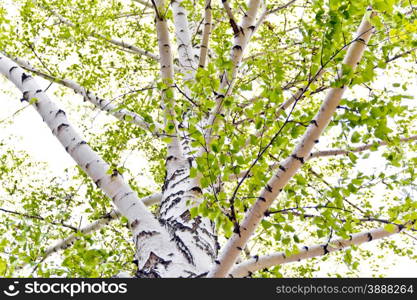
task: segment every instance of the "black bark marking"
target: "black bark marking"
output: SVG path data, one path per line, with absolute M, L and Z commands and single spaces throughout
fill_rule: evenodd
M 324 254 L 322 255 L 325 255 L 329 253 L 328 246 L 328 244 L 326 244 L 322 246 L 323 248 Z
M 29 101 L 29 91 L 24 91 L 23 94 L 22 98 L 20 100 L 22 101 L 20 102 Z
M 194 235 L 193 238 L 194 242 L 195 240 L 195 245 L 202 250 L 209 256 L 213 259 L 214 259 L 217 257 L 217 253 L 216 252 L 211 246 L 209 243 L 202 239 L 197 235 Z
M 99 179 L 94 182 L 98 188 L 99 186 L 100 188 L 101 179 Z
M 44 92 L 42 91 L 44 90 L 39 89 L 37 90 L 36 90 L 35 94 L 40 93 Z
M 305 162 L 303 157 L 299 157 L 295 154 L 293 154 L 292 157 L 293 158 L 299 161 L 300 161 L 301 164 L 304 164 Z
M 307 251 L 309 251 L 309 248 L 306 246 L 302 247 Z
M 194 187 L 190 189 L 190 191 L 195 192 L 201 194 L 203 193 L 201 188 L 197 186 L 194 186 Z
M 314 143 L 319 143 L 319 140 L 315 140 Z
M 131 221 L 130 228 L 132 228 L 133 229 L 139 225 L 140 221 L 137 219 L 135 219 L 132 223 Z M 139 233 L 138 236 L 139 238 Z
M 243 249 L 242 248 L 238 246 L 237 248 L 236 246 L 237 250 L 242 251 Z
M 239 29 L 236 23 L 233 19 L 229 19 L 229 22 L 232 28 L 235 35 L 239 34 Z M 237 45 L 232 48 L 235 48 L 237 46 L 241 48 L 239 49 L 242 49 L 241 46 Z
M 266 199 L 263 197 L 258 197 L 259 200 L 265 202 L 266 202 Z
M 260 256 L 256 255 L 252 257 L 255 259 L 255 262 L 258 262 L 259 258 L 259 257 Z
M 9 73 L 10 75 L 13 70 L 19 68 L 16 66 L 14 66 L 9 69 Z
M 318 124 L 316 120 L 312 120 L 311 122 L 310 120 L 310 123 L 316 125 L 314 126 L 318 127 Z
M 120 175 L 120 173 L 117 169 L 113 169 L 111 176 L 111 178 L 116 177 L 119 175 Z
M 237 223 L 234 224 L 234 228 L 233 232 L 239 235 L 239 237 L 241 236 L 240 231 L 240 225 Z
M 24 81 L 30 78 L 31 78 L 31 76 L 26 74 L 26 73 L 23 72 L 22 74 L 21 81 L 23 85 Z
M 279 168 L 281 170 L 284 172 L 286 172 L 286 168 L 284 166 L 280 165 Z
M 171 160 L 176 160 L 177 158 L 171 155 L 172 156 L 168 156 L 166 159 L 167 162 Z
M 144 238 L 148 238 L 156 235 L 160 233 L 156 231 L 148 231 L 144 230 L 137 234 L 137 240 Z M 140 223 L 138 219 L 135 220 L 130 224 L 131 228 L 137 227 L 139 224 Z
M 181 190 L 175 193 L 173 193 L 166 197 L 161 203 L 163 204 L 167 202 L 172 198 L 178 196 L 180 196 L 184 194 L 184 191 Z
M 57 127 L 57 133 L 58 133 L 63 129 L 69 127 L 69 124 L 63 123 L 61 124 Z
M 265 218 L 266 217 L 270 216 L 270 214 L 271 214 L 269 210 L 267 209 L 264 213 Z
M 272 188 L 268 183 L 265 187 L 266 190 L 270 193 L 272 193 L 273 189 Z
M 174 241 L 174 242 L 179 250 L 187 260 L 188 262 L 194 266 L 195 266 L 194 260 L 193 256 L 191 252 L 187 246 L 177 234 L 173 233 L 173 236 L 171 240 Z
M 171 188 L 174 188 L 176 186 L 189 178 L 189 175 L 187 175 L 187 176 L 183 178 L 177 182 L 171 185 Z
M 191 215 L 189 210 L 187 210 L 181 214 L 180 217 L 183 221 L 187 222 L 191 220 Z
M 189 168 L 193 167 L 192 166 L 192 163 L 194 159 L 195 158 L 189 157 L 188 156 L 187 160 L 189 164 Z
M 173 199 L 165 209 L 163 213 L 162 211 L 161 214 L 166 214 L 167 212 L 181 201 L 181 197 L 176 197 L 178 198 Z
M 63 114 L 65 117 L 66 113 L 62 110 L 60 109 L 56 112 L 55 116 L 56 118 L 59 114 Z
M 159 278 L 161 277 L 157 271 L 159 265 L 161 265 L 166 269 L 168 265 L 173 261 L 169 260 L 165 260 L 154 253 L 150 251 L 150 254 L 145 264 L 142 269 L 137 271 L 136 276 L 136 277 L 141 278 Z
M 369 242 L 373 240 L 372 234 L 370 233 L 367 234 L 368 240 Z
M 215 260 L 215 263 L 219 265 L 221 264 L 219 260 Z
M 199 274 L 194 277 L 196 278 L 201 278 L 205 277 L 208 273 L 209 272 L 206 272 Z

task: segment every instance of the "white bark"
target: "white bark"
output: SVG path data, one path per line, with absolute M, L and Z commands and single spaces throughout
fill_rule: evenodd
M 195 60 L 191 40 L 191 35 L 189 29 L 187 17 L 187 13 L 186 9 L 182 5 L 183 0 L 172 0 L 171 4 L 173 11 L 173 16 L 175 28 L 175 32 L 177 41 L 180 70 L 180 71 L 184 76 L 184 81 L 192 80 L 196 69 Z M 186 93 L 189 98 L 191 94 L 188 87 L 186 87 Z
M 243 221 L 238 229 L 227 242 L 219 257 L 218 262 L 209 273 L 207 277 L 225 277 L 235 262 L 238 256 L 257 227 L 265 212 L 276 198 L 288 182 L 303 164 L 308 157 L 313 147 L 321 134 L 328 124 L 337 107 L 346 88 L 345 86 L 332 88 L 325 99 L 319 111 L 311 123 L 306 132 L 290 157 L 283 161 L 278 172 L 270 179 L 259 195 L 258 199 L 246 214 Z M 363 18 L 354 42 L 349 47 L 344 60 L 343 64 L 348 65 L 354 69 L 357 65 L 361 58 L 372 33 L 373 28 L 368 19 L 368 13 Z
M 144 275 L 154 277 L 163 276 L 167 273 L 171 272 L 177 276 L 188 276 L 184 270 L 190 268 L 189 263 L 175 246 L 168 233 L 159 223 L 152 214 L 138 198 L 136 194 L 124 181 L 122 175 L 115 170 L 111 171 L 109 165 L 101 159 L 79 135 L 70 124 L 64 111 L 58 108 L 40 88 L 34 79 L 30 76 L 26 75 L 22 69 L 7 57 L 0 56 L 0 73 L 4 75 L 22 91 L 24 100 L 30 101 L 62 145 L 80 167 L 112 201 L 117 208 L 128 220 L 132 232 L 135 245 L 137 250 L 136 254 L 139 262 L 140 275 Z
M 204 68 L 206 64 L 209 45 L 209 39 L 211 34 L 212 24 L 212 12 L 211 1 L 213 0 L 206 0 L 205 2 L 204 19 L 204 26 L 202 39 L 200 47 L 199 62 L 199 66 L 200 68 Z
M 118 219 L 122 215 L 117 209 L 113 209 L 112 211 L 107 214 L 103 217 L 88 225 L 82 228 L 77 231 L 86 234 L 90 234 L 94 232 L 99 230 L 107 225 L 114 220 Z M 73 244 L 77 240 L 81 238 L 78 234 L 73 234 L 68 237 L 58 242 L 54 245 L 48 248 L 44 251 L 42 260 L 44 260 L 52 254 L 59 251 L 67 248 Z M 150 206 L 159 203 L 163 194 L 158 193 L 142 198 L 141 200 L 146 206 Z
M 61 79 L 45 73 L 33 67 L 27 62 L 19 58 L 15 58 L 9 57 L 11 59 L 24 69 L 33 73 L 45 79 L 62 85 L 73 90 L 74 92 L 83 96 L 84 100 L 88 101 L 95 105 L 98 108 L 109 113 L 118 119 L 137 125 L 142 128 L 152 133 L 157 136 L 161 135 L 163 131 L 159 124 L 153 124 L 153 127 L 148 123 L 139 115 L 136 113 L 123 108 L 124 109 L 119 109 L 109 100 L 104 99 L 97 96 L 75 82 L 71 80 L 67 79 Z
M 216 123 L 217 115 L 221 113 L 223 106 L 223 101 L 225 97 L 229 96 L 232 92 L 236 77 L 239 70 L 243 55 L 246 48 L 253 33 L 256 17 L 261 1 L 259 0 L 249 0 L 248 9 L 244 16 L 238 31 L 234 37 L 234 43 L 231 52 L 231 60 L 233 65 L 230 76 L 226 72 L 222 76 L 220 86 L 216 100 L 216 105 L 210 114 L 207 123 L 209 127 L 205 134 L 206 145 L 210 144 L 212 132 L 211 127 Z M 205 149 L 201 149 L 199 155 L 203 153 Z
M 389 232 L 383 229 L 377 229 L 369 231 L 351 235 L 351 238 L 347 240 L 343 239 L 334 240 L 326 244 L 317 245 L 313 246 L 300 248 L 298 253 L 287 257 L 284 252 L 279 252 L 259 257 L 257 256 L 234 266 L 229 275 L 229 277 L 244 277 L 249 276 L 254 272 L 274 266 L 294 262 L 298 262 L 302 260 L 326 255 L 326 254 L 342 250 L 353 245 L 359 245 L 376 240 L 385 238 L 398 233 L 403 229 L 397 226 L 394 232 Z

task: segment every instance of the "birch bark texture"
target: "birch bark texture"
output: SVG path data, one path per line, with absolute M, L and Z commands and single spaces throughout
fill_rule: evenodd
M 135 61 L 138 65 L 133 74 L 120 75 L 130 90 L 130 82 L 143 83 L 142 73 L 152 77 L 150 86 L 156 86 L 157 95 L 151 91 L 146 97 L 139 96 L 134 111 L 119 107 L 111 100 L 102 98 L 85 88 L 90 85 L 74 70 L 76 80 L 64 79 L 50 73 L 40 57 L 34 53 L 44 67 L 34 68 L 26 61 L 7 54 L 0 54 L 0 72 L 22 92 L 22 101 L 28 101 L 39 114 L 66 151 L 104 194 L 114 207 L 108 214 L 49 246 L 37 260 L 41 262 L 51 255 L 72 245 L 82 234 L 91 234 L 122 216 L 127 218 L 135 248 L 136 278 L 178 277 L 246 277 L 265 268 L 322 256 L 352 246 L 390 237 L 406 229 L 417 230 L 386 219 L 378 219 L 395 230 L 387 231 L 389 227 L 375 229 L 356 222 L 375 221 L 379 218 L 364 213 L 356 220 L 353 210 L 333 206 L 292 203 L 272 211 L 271 206 L 297 172 L 302 171 L 304 163 L 315 158 L 334 157 L 369 150 L 379 146 L 390 146 L 391 142 L 380 137 L 374 144 L 368 137 L 359 144 L 346 149 L 314 149 L 334 115 L 351 80 L 353 72 L 360 63 L 374 30 L 370 20 L 376 15 L 370 7 L 363 17 L 356 7 L 355 20 L 362 18 L 358 29 L 350 42 L 346 42 L 345 34 L 329 48 L 329 62 L 323 63 L 313 73 L 313 57 L 309 71 L 307 67 L 310 53 L 292 62 L 279 52 L 294 54 L 293 49 L 265 46 L 262 39 L 281 34 L 266 19 L 282 10 L 283 32 L 288 34 L 286 12 L 298 11 L 297 0 L 291 0 L 274 8 L 261 0 L 248 0 L 245 6 L 236 10 L 237 2 L 204 0 L 193 3 L 204 10 L 196 14 L 187 0 L 134 0 L 128 7 L 141 15 L 123 11 L 119 18 L 136 17 L 138 28 L 145 29 L 148 46 L 140 41 L 142 30 L 126 30 L 137 43 L 126 43 L 122 33 L 107 27 L 91 29 L 107 22 L 99 21 L 90 27 L 67 14 L 61 7 L 40 7 L 55 22 L 52 27 L 80 29 L 83 39 L 101 42 L 112 49 L 123 50 L 119 63 L 128 56 L 147 60 Z M 158 157 L 150 160 L 159 164 L 154 179 L 162 185 L 160 192 L 140 199 L 121 174 L 95 152 L 70 123 L 66 115 L 26 71 L 74 91 L 96 107 L 123 121 L 132 123 L 142 129 L 134 132 L 137 136 L 151 134 L 156 138 Z M 260 256 L 249 252 L 248 246 L 263 218 L 296 215 L 312 222 L 326 215 L 298 213 L 298 209 L 315 209 L 344 211 L 336 221 L 366 229 L 350 228 L 344 237 L 353 232 L 349 239 L 331 239 L 334 229 L 329 224 L 330 236 L 327 243 L 303 247 L 292 255 L 279 252 Z M 308 110 L 317 104 L 305 101 L 304 122 L 288 119 L 304 98 L 316 100 L 317 92 L 328 92 L 317 112 Z M 299 125 L 295 134 L 299 140 L 293 144 L 290 137 L 274 149 L 267 149 L 285 126 L 291 123 Z M 288 69 L 279 66 L 273 71 L 262 69 L 259 59 L 269 63 L 270 59 L 277 59 L 277 64 L 292 64 Z M 275 86 L 268 86 L 271 77 L 293 74 L 302 64 L 303 70 L 288 82 L 281 78 Z M 417 141 L 415 133 L 405 131 L 402 138 L 396 137 L 392 145 Z M 337 69 L 331 89 L 327 84 L 332 67 Z M 289 110 L 288 117 L 279 131 L 273 130 Z M 154 23 L 141 24 L 143 15 L 154 17 Z M 253 166 L 265 159 L 263 175 Z M 409 50 L 383 61 L 387 63 L 413 51 Z M 339 55 L 345 51 L 345 56 L 338 69 Z M 218 31 L 229 36 L 226 44 Z M 270 87 L 277 90 L 275 96 L 268 94 Z M 224 236 L 222 249 L 217 234 Z M 236 181 L 237 187 L 230 196 L 230 189 Z M 242 262 L 243 250 L 250 259 Z M 148 47 L 155 47 L 156 54 L 147 51 Z M 109 72 L 110 83 L 117 72 Z M 317 54 L 314 41 L 311 56 Z M 245 58 L 244 54 L 251 50 L 256 51 Z M 114 94 L 126 87 L 117 86 Z M 37 9 L 42 1 L 33 1 Z M 260 96 L 248 95 L 252 91 L 255 95 L 262 89 Z M 88 75 L 95 73 L 95 69 L 88 69 Z M 302 48 L 308 37 L 299 42 Z M 321 45 L 325 51 L 325 34 Z M 253 36 L 259 31 L 266 35 Z M 142 151 L 148 144 L 137 147 Z M 212 177 L 213 166 L 218 168 Z M 260 127 L 255 123 L 266 121 Z M 320 87 L 311 91 L 316 83 Z M 348 201 L 350 207 L 359 208 Z M 343 44 L 342 50 L 335 48 Z M 415 221 L 406 223 L 414 226 Z
M 0 59 L 0 73 L 8 78 L 23 93 L 22 100 L 30 102 L 68 153 L 81 168 L 107 196 L 117 208 L 128 220 L 133 236 L 139 267 L 139 277 L 169 277 L 169 272 L 173 272 L 177 276 L 189 276 L 188 269 L 194 270 L 194 266 L 187 261 L 171 239 L 168 233 L 153 215 L 139 199 L 134 191 L 125 183 L 121 174 L 116 170 L 111 170 L 109 165 L 100 158 L 78 134 L 69 122 L 64 111 L 59 108 L 53 103 L 36 82 L 34 78 L 26 74 L 21 68 L 8 58 L 2 55 Z

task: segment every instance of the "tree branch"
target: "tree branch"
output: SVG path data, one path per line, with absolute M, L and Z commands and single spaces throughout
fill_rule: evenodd
M 104 227 L 114 220 L 118 219 L 122 214 L 116 209 L 114 209 L 101 218 L 90 224 L 80 229 L 76 229 L 77 233 L 73 234 L 66 238 L 58 242 L 54 245 L 48 248 L 43 252 L 42 257 L 42 261 L 43 261 L 52 254 L 65 249 L 72 245 L 75 241 L 80 239 L 81 237 L 80 233 L 84 235 L 94 233 L 92 232 L 97 231 Z M 140 200 L 144 205 L 149 206 L 159 203 L 162 197 L 162 194 L 158 193 L 143 198 Z
M 44 217 L 37 215 L 31 215 L 24 213 L 10 210 L 3 208 L 0 207 L 0 211 L 11 214 L 21 216 L 27 218 L 39 220 L 46 222 L 53 225 L 65 227 L 70 229 L 74 231 L 77 231 L 77 228 L 71 225 L 69 225 L 63 222 L 50 221 L 45 219 Z
M 173 157 L 178 158 L 183 156 L 181 146 L 179 142 L 177 123 L 175 120 L 174 101 L 174 95 L 173 91 L 174 83 L 174 79 L 173 58 L 167 21 L 165 14 L 165 0 L 151 0 L 155 11 L 155 18 L 160 58 L 160 72 L 161 78 L 165 86 L 162 92 L 162 101 L 161 105 L 163 108 L 165 116 L 164 119 L 164 125 L 171 130 L 171 132 L 175 131 L 176 135 L 168 145 L 167 153 L 167 157 Z M 167 163 L 167 170 L 170 164 Z
M 90 36 L 99 39 L 103 40 L 109 43 L 122 48 L 124 50 L 145 56 L 146 56 L 154 60 L 159 60 L 158 56 L 146 50 L 141 49 L 131 44 L 127 43 L 123 41 L 112 38 L 109 38 L 104 35 L 98 33 L 92 32 L 87 34 Z M 71 27 L 76 27 L 76 25 L 68 20 L 52 9 L 43 7 L 45 9 L 50 12 L 56 17 L 64 24 Z
M 371 144 L 367 144 L 346 150 L 347 149 L 335 149 L 323 150 L 315 152 L 310 153 L 309 159 L 320 157 L 336 156 L 341 155 L 347 155 L 351 153 L 355 153 L 365 151 L 371 149 L 372 147 L 379 146 L 384 146 L 388 145 L 388 142 L 384 141 L 379 141 Z M 407 142 L 416 141 L 417 139 L 417 135 L 413 135 L 413 136 L 407 138 L 403 138 L 399 139 L 399 142 Z
M 200 68 L 204 68 L 206 64 L 208 51 L 210 35 L 211 35 L 212 23 L 212 12 L 211 1 L 213 0 L 205 0 L 204 22 L 204 26 L 202 39 L 200 47 L 199 62 L 199 66 Z
M 267 184 L 262 190 L 257 200 L 251 208 L 246 214 L 242 224 L 236 228 L 235 232 L 227 242 L 219 257 L 218 262 L 209 273 L 207 277 L 225 277 L 233 265 L 236 259 L 257 227 L 265 212 L 276 198 L 288 182 L 299 169 L 303 165 L 304 161 L 309 155 L 316 141 L 327 126 L 338 105 L 345 90 L 346 86 L 340 87 L 333 87 L 329 92 L 316 116 L 311 123 L 301 140 L 292 153 L 280 166 L 279 171 L 269 180 Z M 373 28 L 368 19 L 373 12 L 370 7 L 362 20 L 355 40 L 351 44 L 346 54 L 343 64 L 350 66 L 353 70 L 357 65 L 361 58 L 372 33 Z M 340 78 L 344 75 L 340 73 Z
M 239 29 L 236 20 L 234 16 L 228 0 L 222 0 L 222 3 L 227 15 L 229 19 L 229 22 L 232 28 L 234 35 L 238 35 L 239 33 Z
M 360 245 L 371 241 L 385 238 L 401 232 L 404 227 L 402 226 L 397 226 L 394 232 L 389 232 L 381 228 L 356 234 L 350 236 L 350 239 L 340 239 L 332 241 L 326 244 L 323 244 L 307 247 L 300 248 L 298 253 L 290 256 L 286 256 L 285 253 L 281 252 L 274 253 L 260 257 L 256 256 L 246 261 L 235 266 L 229 274 L 230 277 L 243 277 L 248 276 L 257 271 L 274 266 L 294 262 L 298 262 L 302 260 L 326 255 L 326 254 L 342 250 L 353 245 Z
M 172 0 L 171 4 L 173 11 L 173 16 L 175 28 L 175 32 L 177 40 L 178 54 L 179 58 L 180 72 L 184 74 L 185 81 L 193 79 L 196 68 L 192 45 L 191 40 L 191 35 L 189 29 L 187 17 L 187 12 L 182 3 L 184 0 Z M 188 87 L 186 89 L 186 94 L 190 97 L 191 93 Z
M 183 259 L 178 251 L 174 252 L 175 246 L 170 240 L 168 232 L 158 222 L 153 215 L 139 199 L 136 194 L 124 180 L 121 174 L 115 169 L 111 170 L 110 166 L 95 152 L 91 148 L 78 134 L 69 122 L 64 111 L 57 107 L 49 98 L 32 77 L 24 73 L 22 69 L 11 60 L 4 56 L 0 55 L 0 73 L 7 77 L 23 94 L 22 101 L 28 101 L 36 110 L 68 153 L 82 170 L 86 173 L 105 194 L 117 208 L 128 220 L 137 250 L 137 255 L 138 259 L 141 263 L 140 268 L 145 264 L 152 253 L 153 248 L 141 245 L 146 236 L 147 242 L 162 243 L 167 243 L 170 245 L 165 249 L 160 249 L 159 256 L 168 259 L 177 259 L 181 262 Z M 157 232 L 150 237 L 142 234 L 149 231 Z
M 109 113 L 118 119 L 124 121 L 137 125 L 143 129 L 148 131 L 157 136 L 162 135 L 163 130 L 159 124 L 153 124 L 153 126 L 145 121 L 142 117 L 134 112 L 130 111 L 126 109 L 119 109 L 116 105 L 112 104 L 112 101 L 100 98 L 84 88 L 80 85 L 73 81 L 68 79 L 61 79 L 45 73 L 33 67 L 27 62 L 19 58 L 14 58 L 6 55 L 21 67 L 43 78 L 52 82 L 55 82 L 73 90 L 74 92 L 83 96 L 84 100 L 87 100 L 93 104 L 98 108 Z
M 217 105 L 212 110 L 207 120 L 207 124 L 210 128 L 203 134 L 207 145 L 209 145 L 212 137 L 212 126 L 215 124 L 217 117 L 221 112 L 223 108 L 223 102 L 225 98 L 231 94 L 242 59 L 245 50 L 253 33 L 256 16 L 260 5 L 261 0 L 249 0 L 248 9 L 243 18 L 238 33 L 234 37 L 234 41 L 231 52 L 232 69 L 228 75 L 226 71 L 222 74 L 220 87 L 215 100 Z M 202 147 L 199 154 L 203 153 L 204 149 Z

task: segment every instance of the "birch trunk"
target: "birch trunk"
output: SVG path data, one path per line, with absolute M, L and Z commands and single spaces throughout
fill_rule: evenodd
M 115 170 L 109 170 L 110 166 L 100 158 L 78 134 L 70 124 L 64 111 L 57 107 L 42 90 L 33 78 L 25 73 L 18 65 L 6 57 L 0 55 L 0 73 L 7 77 L 23 94 L 22 100 L 30 101 L 36 110 L 68 153 L 80 167 L 97 185 L 128 220 L 137 252 L 138 270 L 138 277 L 184 277 L 189 276 L 191 272 L 196 274 L 196 267 L 190 264 L 168 232 L 138 198 L 136 194 L 124 181 L 122 175 Z

